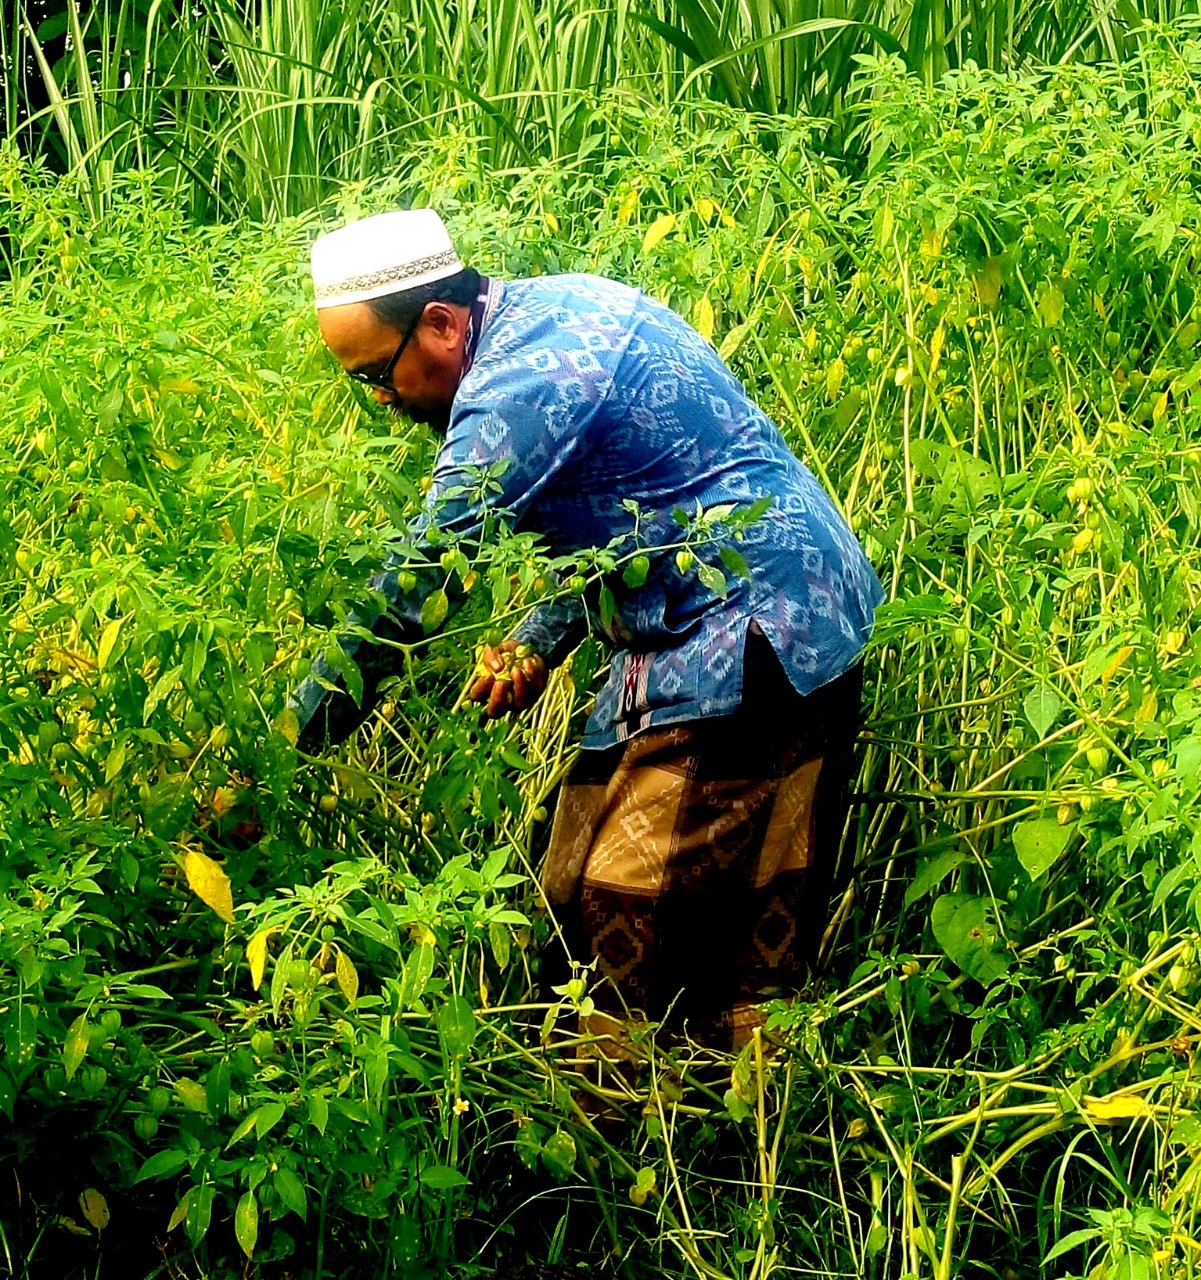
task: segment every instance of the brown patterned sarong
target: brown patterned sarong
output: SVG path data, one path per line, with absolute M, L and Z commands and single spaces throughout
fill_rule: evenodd
M 845 810 L 845 794 L 859 722 L 862 665 L 806 697 L 795 692 L 766 639 L 754 629 L 747 637 L 743 701 L 735 714 L 644 731 L 611 749 L 583 752 L 560 793 L 543 879 L 544 893 L 564 929 L 573 956 L 609 980 L 590 991 L 600 1008 L 618 1015 L 625 1006 L 671 1022 L 715 1046 L 728 1045 L 762 999 L 801 987 L 821 944 Z

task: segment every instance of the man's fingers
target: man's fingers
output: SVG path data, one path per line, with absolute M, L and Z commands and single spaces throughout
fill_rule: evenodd
M 507 710 L 511 691 L 511 682 L 504 678 L 497 678 L 493 684 L 486 709 L 489 717 L 498 717 Z
M 482 652 L 480 662 L 494 674 L 498 674 L 504 669 L 505 663 L 504 656 L 491 646 L 485 646 Z
M 478 702 L 484 701 L 490 693 L 494 683 L 494 676 L 490 673 L 486 673 L 479 676 L 470 687 L 468 694 L 470 700 Z
M 516 710 L 521 711 L 525 709 L 532 700 L 529 694 L 526 677 L 520 667 L 516 667 L 512 670 L 513 704 Z

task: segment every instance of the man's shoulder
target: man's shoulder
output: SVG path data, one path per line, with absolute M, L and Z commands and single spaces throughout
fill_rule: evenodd
M 641 295 L 639 290 L 616 280 L 587 273 L 565 273 L 523 277 L 505 281 L 505 299 L 507 303 L 559 306 L 575 309 L 615 309 L 628 312 L 636 306 Z

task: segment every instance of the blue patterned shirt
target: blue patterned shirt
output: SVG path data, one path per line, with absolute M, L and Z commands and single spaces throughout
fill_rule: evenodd
M 489 283 L 472 360 L 455 394 L 447 437 L 437 459 L 425 510 L 414 524 L 415 538 L 431 523 L 461 536 L 478 535 L 487 513 L 477 494 L 479 470 L 505 464 L 486 506 L 518 528 L 537 531 L 556 556 L 602 546 L 634 531 L 631 499 L 638 507 L 638 544 L 647 548 L 651 567 L 642 585 L 626 587 L 619 572 L 609 576 L 616 607 L 606 635 L 614 650 L 610 673 L 586 726 L 584 747 L 604 748 L 650 726 L 732 713 L 741 700 L 743 652 L 748 625 L 757 622 L 799 693 L 809 693 L 853 666 L 866 642 L 883 589 L 852 532 L 809 470 L 789 450 L 777 428 L 750 399 L 710 345 L 670 309 L 623 284 L 583 274 Z M 724 599 L 703 584 L 694 565 L 682 574 L 674 553 L 655 554 L 652 548 L 680 542 L 681 528 L 672 512 L 752 502 L 769 497 L 773 505 L 731 545 L 744 558 L 750 577 L 726 573 L 728 593 Z M 561 661 L 587 630 L 588 613 L 572 599 L 536 609 L 513 634 L 554 661 Z M 396 572 L 384 572 L 369 584 L 390 602 L 390 623 L 400 638 L 420 636 L 421 600 L 443 577 L 420 574 L 416 589 L 400 592 Z M 292 703 L 304 725 L 327 692 L 312 678 L 296 689 Z M 717 567 L 720 547 L 708 547 L 701 555 Z

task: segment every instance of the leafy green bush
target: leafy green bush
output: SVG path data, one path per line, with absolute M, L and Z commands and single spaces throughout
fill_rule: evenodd
M 94 222 L 77 192 L 7 154 L 1 165 L 11 269 L 0 326 L 4 495 L 0 859 L 0 1108 L 14 1123 L 1 1154 L 38 1193 L 0 1219 L 10 1254 L 39 1260 L 65 1240 L 79 1253 L 135 1223 L 198 1275 L 234 1275 L 246 1253 L 268 1274 L 483 1274 L 500 1260 L 611 1263 L 624 1272 L 762 1277 L 781 1266 L 869 1275 L 1031 1272 L 1120 1275 L 1192 1274 L 1200 869 L 1196 853 L 1201 673 L 1192 629 L 1201 586 L 1196 428 L 1201 382 L 1195 86 L 1201 47 L 1164 38 L 1135 66 L 1008 77 L 967 70 L 925 89 L 889 61 L 873 65 L 872 162 L 855 180 L 816 157 L 807 122 L 717 113 L 668 115 L 602 101 L 587 164 L 495 174 L 453 130 L 388 182 L 346 190 L 336 208 L 274 225 L 188 226 L 148 173 L 121 178 L 110 214 Z M 774 1053 L 729 1057 L 647 1039 L 644 1063 L 605 1071 L 571 1030 L 587 979 L 544 983 L 558 946 L 532 892 L 547 803 L 568 760 L 595 655 L 561 675 L 528 724 L 483 726 L 458 705 L 474 642 L 545 590 L 555 564 L 528 538 L 500 536 L 490 548 L 447 548 L 446 575 L 468 598 L 449 635 L 414 648 L 378 719 L 330 760 L 301 759 L 272 721 L 418 499 L 433 442 L 376 417 L 321 352 L 303 290 L 304 246 L 322 221 L 399 201 L 436 203 L 474 266 L 507 274 L 587 268 L 642 283 L 711 337 L 842 503 L 890 587 L 870 656 L 870 722 L 846 855 L 857 876 L 831 933 L 832 983 L 773 1016 Z M 35 1170 L 68 1136 L 82 1154 L 75 1181 L 47 1190 Z M 132 1242 L 127 1274 L 150 1274 Z

